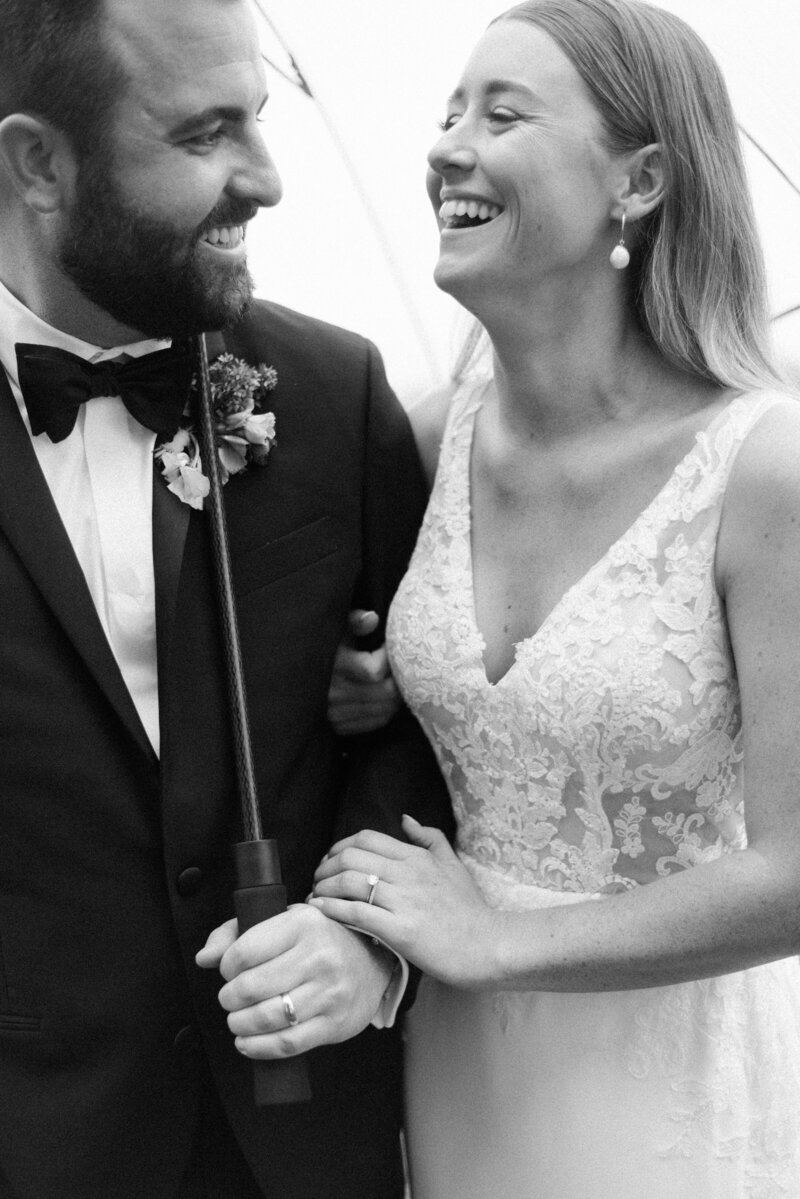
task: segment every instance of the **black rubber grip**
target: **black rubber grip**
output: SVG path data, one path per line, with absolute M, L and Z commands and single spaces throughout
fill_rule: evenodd
M 311 1097 L 307 1063 L 302 1056 L 284 1059 L 254 1061 L 254 1097 L 257 1106 L 290 1104 L 308 1101 Z M 240 934 L 253 926 L 286 910 L 286 889 L 280 882 L 265 882 L 258 886 L 244 886 L 234 892 L 234 901 Z M 239 877 L 246 876 L 246 881 L 252 883 L 254 871 L 251 863 L 249 868 L 239 871 Z

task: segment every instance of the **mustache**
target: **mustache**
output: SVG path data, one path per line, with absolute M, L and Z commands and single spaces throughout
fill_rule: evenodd
M 226 200 L 217 205 L 196 230 L 199 236 L 211 229 L 217 227 L 239 225 L 245 225 L 255 217 L 259 210 L 259 206 L 250 202 Z

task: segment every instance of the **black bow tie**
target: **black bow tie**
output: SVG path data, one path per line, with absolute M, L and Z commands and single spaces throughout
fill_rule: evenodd
M 109 361 L 93 364 L 59 348 L 20 343 L 16 347 L 19 381 L 34 436 L 45 431 L 53 443 L 68 437 L 74 427 L 80 405 L 94 397 L 119 396 L 132 416 L 163 439 L 171 437 L 178 429 L 188 396 L 193 372 L 192 355 L 187 347 L 174 347 L 118 363 Z

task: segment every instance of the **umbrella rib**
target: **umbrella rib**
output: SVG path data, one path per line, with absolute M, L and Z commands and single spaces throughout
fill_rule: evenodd
M 307 81 L 288 45 L 274 22 L 268 15 L 260 0 L 255 0 L 256 8 L 279 44 L 288 56 L 294 73 L 294 77 L 272 60 L 267 54 L 262 51 L 262 59 L 288 82 L 302 91 L 313 100 L 315 98 Z
M 297 75 L 297 81 L 289 80 L 309 97 L 316 106 L 369 219 L 405 308 L 410 322 L 434 376 L 438 373 L 437 358 L 427 329 L 418 312 L 416 303 L 397 260 L 383 224 L 376 212 L 346 145 L 325 106 L 313 92 L 288 45 L 273 22 L 267 15 L 260 0 L 255 0 L 257 9 L 290 59 L 293 68 Z M 276 66 L 277 72 L 287 79 L 286 73 Z M 262 53 L 262 57 L 273 66 L 269 58 Z
M 786 172 L 749 131 L 739 124 L 740 132 L 780 175 L 798 196 L 800 194 L 800 187 L 790 177 Z

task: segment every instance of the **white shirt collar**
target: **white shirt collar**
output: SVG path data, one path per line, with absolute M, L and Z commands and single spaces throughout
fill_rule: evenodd
M 50 325 L 25 306 L 0 281 L 0 361 L 16 388 L 18 388 L 17 367 L 15 345 L 20 342 L 47 345 L 66 350 L 86 360 L 95 362 L 118 357 L 124 353 L 131 357 L 138 357 L 144 354 L 169 347 L 171 343 L 170 339 L 147 339 L 126 345 L 109 348 L 104 348 L 88 343 Z

